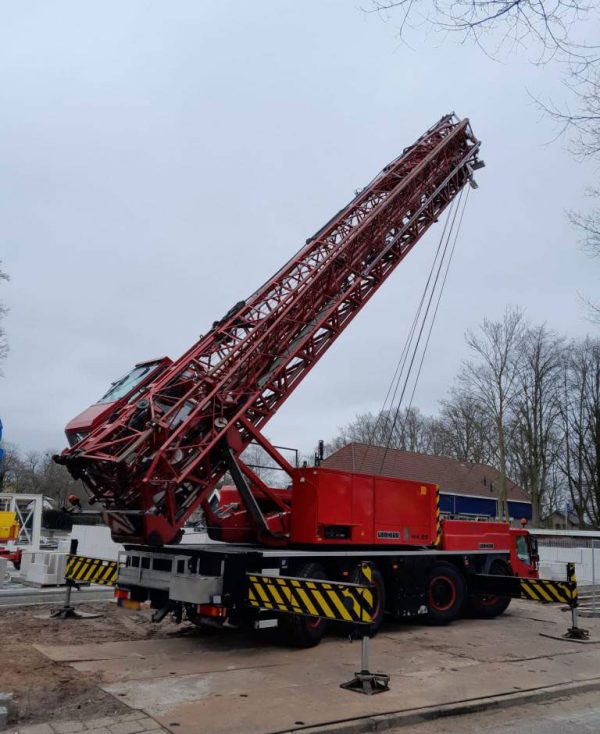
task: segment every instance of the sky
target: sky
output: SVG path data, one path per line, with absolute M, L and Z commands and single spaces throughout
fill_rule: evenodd
M 3 3 L 0 32 L 0 258 L 12 281 L 0 287 L 0 299 L 11 309 L 4 323 L 11 349 L 0 379 L 0 412 L 6 440 L 25 450 L 61 449 L 66 422 L 105 393 L 108 384 L 142 360 L 164 355 L 176 358 L 234 304 L 252 293 L 388 162 L 444 114 L 452 111 L 471 120 L 487 168 L 477 172 L 479 188 L 471 193 L 460 236 L 414 401 L 424 412 L 435 414 L 468 350 L 463 335 L 487 317 L 500 318 L 507 304 L 523 306 L 529 319 L 575 338 L 598 329 L 588 322 L 578 294 L 596 295 L 600 265 L 583 254 L 565 212 L 590 207 L 585 192 L 597 172 L 590 162 L 575 159 L 531 98 L 562 99 L 560 68 L 533 65 L 527 48 L 495 62 L 475 47 L 431 34 L 413 35 L 410 47 L 400 42 L 393 14 L 387 20 L 347 0 L 198 1 L 81 3 L 73 1 Z M 272 441 L 310 452 L 319 438 L 329 439 L 356 414 L 381 408 L 441 232 L 433 227 L 298 388 L 264 431 Z

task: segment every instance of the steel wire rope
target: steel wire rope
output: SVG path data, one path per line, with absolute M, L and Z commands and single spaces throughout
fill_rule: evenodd
M 456 198 L 451 203 L 434 256 L 425 285 L 422 292 L 414 317 L 399 358 L 381 409 L 378 414 L 374 425 L 370 428 L 367 440 L 367 445 L 371 445 L 386 412 L 392 410 L 405 368 L 412 342 L 418 326 L 422 311 L 441 250 L 448 226 L 452 218 L 452 213 L 456 204 Z M 362 467 L 368 452 L 364 451 L 358 467 L 359 472 Z M 386 407 L 389 399 L 389 407 Z
M 385 445 L 385 449 L 380 464 L 379 471 L 381 474 L 393 435 L 394 428 L 398 419 L 411 374 L 429 313 L 439 278 L 444 262 L 449 243 L 453 232 L 464 191 L 464 187 L 459 194 L 457 206 L 454 208 L 453 212 L 449 212 L 448 219 L 451 219 L 450 228 L 443 248 L 441 257 L 437 266 L 437 271 L 432 285 L 430 291 L 425 312 L 421 320 L 418 334 L 411 355 L 410 361 L 407 368 L 399 398 L 394 412 L 389 433 Z M 393 394 L 397 394 L 400 383 L 400 379 L 399 381 Z M 432 271 L 435 269 L 437 258 L 432 265 Z
M 391 410 L 395 400 L 397 392 L 408 357 L 408 353 L 418 325 L 420 316 L 431 280 L 440 252 L 455 201 L 456 200 L 452 200 L 450 207 L 434 257 L 425 286 L 424 287 L 414 317 L 399 358 L 381 409 L 378 414 L 375 424 L 370 428 L 367 443 L 370 446 L 383 418 L 390 394 L 392 394 L 388 410 Z M 366 456 L 365 451 L 359 465 L 359 470 L 361 469 Z
M 459 218 L 454 240 L 447 263 L 441 286 L 439 292 L 437 301 L 430 325 L 429 330 L 414 383 L 408 407 L 409 411 L 412 406 L 415 393 L 420 376 L 425 357 L 443 293 L 450 266 L 452 261 L 459 235 L 470 192 L 470 186 L 467 190 L 462 210 Z

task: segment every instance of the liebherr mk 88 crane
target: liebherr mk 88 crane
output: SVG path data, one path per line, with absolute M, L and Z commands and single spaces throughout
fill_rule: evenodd
M 246 300 L 238 303 L 179 359 L 159 372 L 158 376 L 112 412 L 58 458 L 104 508 L 115 541 L 160 546 L 176 540 L 187 518 L 201 503 L 212 528 L 222 523 L 206 500 L 228 468 L 237 484 L 248 516 L 248 531 L 264 544 L 282 545 L 289 541 L 290 506 L 284 497 L 265 486 L 239 456 L 251 441 L 256 441 L 286 469 L 292 468 L 261 434 L 262 429 L 315 364 L 470 179 L 481 163 L 478 158 L 480 144 L 473 134 L 468 120 L 446 115 L 390 163 L 358 195 L 315 234 L 277 273 Z
M 279 614 L 276 598 L 267 610 L 248 604 L 248 575 L 261 572 L 294 578 L 357 581 L 363 562 L 370 564 L 376 601 L 371 632 L 377 631 L 385 611 L 400 617 L 424 614 L 435 623 L 451 622 L 466 607 L 487 618 L 503 613 L 510 600 L 489 576 L 537 577 L 535 547 L 527 530 L 510 528 L 507 522 L 471 522 L 440 517 L 439 486 L 415 477 L 403 479 L 316 467 L 293 467 L 262 434 L 263 427 L 354 317 L 466 185 L 473 182 L 473 171 L 483 165 L 478 157 L 479 145 L 468 122 L 448 114 L 390 163 L 269 280 L 245 301 L 240 301 L 175 363 L 167 358 L 140 364 L 110 388 L 104 397 L 66 426 L 70 447 L 57 457 L 103 507 L 103 515 L 115 540 L 126 545 L 126 559 L 118 575 L 118 598 L 132 604 L 150 601 L 157 622 L 169 613 L 197 624 L 235 624 L 261 626 L 279 625 L 294 644 L 315 645 L 325 631 L 324 607 L 306 616 Z M 291 489 L 271 489 L 243 459 L 243 451 L 254 441 L 290 476 Z M 222 543 L 177 545 L 188 517 L 201 506 L 210 537 Z M 218 485 L 228 471 L 236 486 Z

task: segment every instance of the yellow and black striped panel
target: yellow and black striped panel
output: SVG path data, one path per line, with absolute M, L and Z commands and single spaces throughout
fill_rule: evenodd
M 102 559 L 73 555 L 70 555 L 67 561 L 65 574 L 65 578 L 76 583 L 92 583 L 110 586 L 114 586 L 117 581 L 119 566 L 119 562 Z
M 578 597 L 577 582 L 575 572 L 575 563 L 567 563 L 567 582 L 570 587 L 571 591 L 571 606 L 578 606 Z
M 248 582 L 248 603 L 254 607 L 281 612 L 360 624 L 370 624 L 373 618 L 374 598 L 372 587 L 361 584 L 338 583 L 312 579 L 247 574 Z M 371 570 L 368 566 L 368 571 L 363 568 L 363 577 L 371 576 Z
M 436 491 L 436 506 L 435 510 L 436 514 L 436 537 L 434 545 L 437 546 L 441 545 L 442 537 L 442 524 L 440 506 L 440 490 L 438 485 Z
M 533 600 L 548 603 L 561 603 L 574 606 L 577 602 L 577 587 L 571 581 L 565 582 L 540 579 L 520 579 L 520 594 L 521 598 Z

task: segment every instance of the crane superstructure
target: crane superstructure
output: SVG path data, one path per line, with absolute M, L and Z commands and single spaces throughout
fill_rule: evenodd
M 300 249 L 279 271 L 245 301 L 240 301 L 185 353 L 135 394 L 135 398 L 122 404 L 58 458 L 101 504 L 116 542 L 157 546 L 175 542 L 188 516 L 201 505 L 213 528 L 223 521 L 207 498 L 228 469 L 242 498 L 247 525 L 262 544 L 284 545 L 289 541 L 290 501 L 283 492 L 269 489 L 239 457 L 252 441 L 258 442 L 287 472 L 294 470 L 261 433 L 264 426 L 353 318 L 472 177 L 473 171 L 482 165 L 478 158 L 479 144 L 467 120 L 447 114 L 383 170 Z

